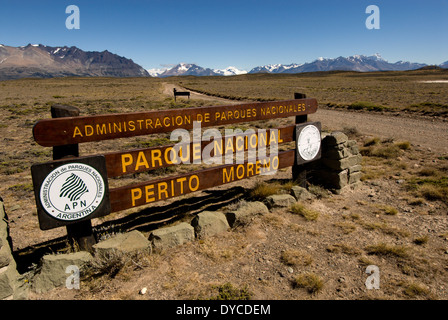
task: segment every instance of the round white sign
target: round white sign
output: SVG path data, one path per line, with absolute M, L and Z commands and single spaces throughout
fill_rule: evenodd
M 60 166 L 49 173 L 42 183 L 40 193 L 40 198 L 43 208 L 48 214 L 57 219 L 67 221 L 72 221 L 81 219 L 93 213 L 103 200 L 105 193 L 105 183 L 100 173 L 94 168 L 88 165 L 81 163 L 70 163 Z
M 313 125 L 306 125 L 301 131 L 298 140 L 298 149 L 299 153 L 303 160 L 308 161 L 314 159 L 317 155 L 319 151 L 321 142 L 321 137 L 319 129 Z

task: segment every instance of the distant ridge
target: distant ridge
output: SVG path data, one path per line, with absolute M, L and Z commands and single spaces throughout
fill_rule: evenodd
M 262 72 L 275 73 L 300 73 L 307 72 L 330 71 L 356 71 L 361 72 L 384 71 L 395 71 L 414 70 L 426 66 L 426 64 L 399 61 L 394 63 L 391 63 L 383 59 L 378 53 L 372 56 L 358 55 L 347 57 L 340 57 L 332 59 L 324 58 L 321 57 L 310 63 L 306 63 L 298 65 L 293 64 L 289 65 L 270 65 L 253 68 L 249 73 L 258 73 Z
M 329 59 L 321 57 L 309 63 L 273 64 L 258 66 L 250 70 L 249 72 L 231 67 L 221 70 L 206 68 L 201 67 L 195 64 L 181 63 L 169 69 L 159 70 L 161 69 L 152 69 L 147 71 L 153 76 L 158 77 L 181 76 L 191 75 L 196 76 L 227 76 L 231 75 L 263 73 L 282 74 L 289 74 L 311 72 L 346 71 L 366 72 L 381 71 L 401 71 L 414 70 L 422 68 L 433 68 L 433 67 L 423 63 L 400 61 L 392 63 L 385 60 L 378 53 L 371 56 L 359 55 L 355 55 L 348 57 L 341 57 Z M 448 61 L 442 64 L 434 67 L 446 68 L 448 68 Z
M 83 76 L 87 77 L 96 76 L 119 77 L 148 77 L 149 73 L 143 68 L 129 59 L 119 56 L 108 51 L 97 52 L 84 51 L 76 47 L 52 47 L 39 44 L 28 44 L 27 46 L 15 47 L 0 45 L 0 80 L 16 79 L 20 78 L 29 77 L 47 78 L 69 76 Z

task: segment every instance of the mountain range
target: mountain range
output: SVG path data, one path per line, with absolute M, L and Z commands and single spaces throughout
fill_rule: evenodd
M 340 70 L 347 71 L 367 72 L 376 71 L 396 71 L 413 70 L 425 67 L 433 67 L 448 68 L 448 61 L 436 66 L 430 66 L 426 64 L 400 61 L 393 63 L 386 61 L 378 54 L 370 56 L 360 55 L 354 55 L 349 57 L 327 58 L 319 58 L 310 63 L 274 64 L 255 67 L 249 71 L 240 70 L 232 66 L 224 69 L 217 69 L 205 68 L 192 63 L 180 63 L 170 68 L 145 70 L 144 68 L 127 58 L 119 56 L 106 50 L 101 52 L 95 51 L 85 51 L 73 46 L 53 47 L 40 44 L 31 44 L 19 47 L 0 45 L 0 80 L 5 80 L 29 77 L 48 78 L 52 77 L 75 76 L 89 77 L 93 76 L 114 77 L 145 77 L 194 76 L 227 76 L 244 74 L 265 73 L 281 74 Z
M 248 71 L 243 71 L 231 66 L 224 69 L 216 69 L 204 68 L 199 66 L 195 64 L 187 63 L 181 63 L 169 69 L 151 69 L 147 70 L 151 76 L 156 77 L 182 76 L 192 75 L 195 76 L 228 76 L 233 75 L 246 74 Z
M 205 68 L 192 64 L 181 63 L 170 69 L 154 71 L 154 69 L 148 70 L 152 75 L 157 77 L 180 76 L 186 75 L 203 76 L 205 75 L 210 76 L 230 75 L 262 73 L 272 73 L 276 74 L 283 73 L 297 73 L 327 71 L 336 71 L 334 70 L 345 71 L 370 72 L 375 71 L 398 71 L 413 70 L 428 66 L 427 64 L 401 61 L 391 63 L 382 58 L 378 53 L 372 56 L 358 55 L 347 57 L 341 57 L 329 59 L 321 57 L 309 63 L 298 64 L 294 63 L 286 65 L 284 64 L 271 64 L 262 66 L 258 66 L 252 69 L 248 72 L 243 70 L 239 70 L 234 67 L 230 67 L 220 70 Z M 448 61 L 437 66 L 443 68 L 448 68 Z
M 0 80 L 4 80 L 31 77 L 45 78 L 67 76 L 95 76 L 118 77 L 146 77 L 150 75 L 146 70 L 131 60 L 112 53 L 106 50 L 101 52 L 91 51 L 84 51 L 76 47 L 54 47 L 37 44 L 28 44 L 27 46 L 15 47 L 0 45 Z

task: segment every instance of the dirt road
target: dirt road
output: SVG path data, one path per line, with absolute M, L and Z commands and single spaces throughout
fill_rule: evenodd
M 319 109 L 316 114 L 310 115 L 309 119 L 313 121 L 320 121 L 324 127 L 333 130 L 341 130 L 346 127 L 349 128 L 354 128 L 359 132 L 363 134 L 377 136 L 383 138 L 392 138 L 396 140 L 405 140 L 410 142 L 414 145 L 429 148 L 433 151 L 439 153 L 444 154 L 448 153 L 448 123 L 442 119 L 431 119 L 420 117 L 399 116 L 361 112 L 344 111 L 338 110 Z M 198 99 L 224 102 L 228 104 L 238 104 L 243 102 L 204 95 L 190 90 L 191 94 L 191 99 Z M 164 83 L 164 93 L 168 95 L 173 95 L 173 87 L 180 91 L 185 89 L 176 85 L 168 83 Z
M 177 91 L 190 91 L 190 98 L 193 99 L 197 99 L 210 101 L 221 102 L 228 104 L 240 104 L 244 102 L 240 101 L 236 101 L 217 97 L 210 96 L 196 92 L 180 87 L 180 86 L 169 83 L 164 83 L 162 84 L 163 88 L 163 93 L 165 94 L 173 97 L 173 91 L 174 87 Z
M 316 114 L 309 116 L 311 120 L 319 121 L 328 128 L 333 129 L 343 129 L 344 127 L 355 128 L 361 133 L 386 138 L 393 138 L 396 140 L 405 140 L 409 141 L 414 145 L 429 148 L 433 151 L 443 154 L 448 153 L 448 123 L 440 119 L 429 119 L 417 117 L 412 118 L 403 116 L 395 116 L 362 112 L 355 112 L 319 109 Z

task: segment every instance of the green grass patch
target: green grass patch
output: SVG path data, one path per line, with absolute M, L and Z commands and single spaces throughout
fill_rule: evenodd
M 252 295 L 246 285 L 242 288 L 237 288 L 229 282 L 228 282 L 224 284 L 216 287 L 218 290 L 218 295 L 214 297 L 210 298 L 210 300 L 250 300 L 250 299 Z
M 359 101 L 351 104 L 346 108 L 348 109 L 357 110 L 376 111 L 390 111 L 391 109 L 392 108 L 381 105 L 379 105 L 369 102 L 363 101 Z

